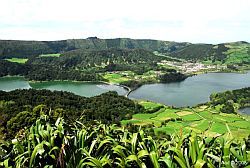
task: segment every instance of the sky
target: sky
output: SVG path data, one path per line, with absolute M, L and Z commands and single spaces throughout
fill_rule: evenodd
M 80 39 L 95 36 L 99 38 L 122 38 L 147 39 L 154 39 L 170 41 L 201 43 L 218 43 L 238 41 L 246 41 L 250 42 L 250 0 L 0 0 L 0 39 L 25 40 L 51 40 L 74 39 Z

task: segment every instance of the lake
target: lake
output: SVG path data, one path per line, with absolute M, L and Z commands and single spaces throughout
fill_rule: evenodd
M 75 94 L 87 97 L 90 97 L 98 95 L 104 93 L 108 91 L 116 91 L 121 95 L 125 95 L 127 91 L 124 89 L 118 86 L 114 85 L 109 85 L 101 83 L 80 82 L 66 81 L 60 81 L 40 82 L 29 82 L 24 79 L 25 78 L 19 77 L 2 77 L 4 78 L 0 78 L 0 90 L 9 91 L 17 89 L 27 89 L 31 88 L 38 89 L 59 90 L 71 92 Z
M 211 93 L 224 91 L 229 90 L 237 89 L 250 86 L 250 71 L 244 74 L 238 73 L 212 73 L 202 74 L 194 76 L 188 78 L 184 81 L 175 83 L 165 84 L 152 84 L 144 85 L 131 93 L 128 98 L 135 99 L 140 99 L 149 100 L 161 103 L 178 107 L 187 106 L 192 106 L 201 103 L 207 102 Z M 117 91 L 121 95 L 125 95 L 126 90 L 122 88 L 115 85 L 109 85 L 98 83 L 75 82 L 67 81 L 40 82 L 30 83 L 21 77 L 5 77 L 0 79 L 0 90 L 10 91 L 16 89 L 25 89 L 32 88 L 39 89 L 60 90 L 72 92 L 78 95 L 89 97 L 97 95 L 109 91 Z
M 250 107 L 246 107 L 246 108 L 239 109 L 240 114 L 241 113 L 250 115 Z
M 237 89 L 250 86 L 250 70 L 249 72 L 244 74 L 238 73 L 212 73 L 202 74 L 194 76 L 188 78 L 184 81 L 176 83 L 162 84 L 152 84 L 144 85 L 130 94 L 129 97 L 135 99 L 144 99 L 178 107 L 187 106 L 193 106 L 197 104 L 207 102 L 211 93 L 224 91 L 229 90 Z
M 1 77 L 0 80 L 0 90 L 7 91 L 9 91 L 17 89 L 27 89 L 31 88 L 28 82 L 22 77 Z

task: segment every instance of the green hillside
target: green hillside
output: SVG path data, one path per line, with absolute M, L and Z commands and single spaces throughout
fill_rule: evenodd
M 132 100 L 128 99 L 123 96 L 119 96 L 116 92 L 108 92 L 94 97 L 88 98 L 75 95 L 72 93 L 59 91 L 39 90 L 31 89 L 29 90 L 16 90 L 9 92 L 0 91 L 0 140 L 4 138 L 12 138 L 19 131 L 25 127 L 30 126 L 42 113 L 48 115 L 53 118 L 61 117 L 65 117 L 65 122 L 66 120 L 69 124 L 77 120 L 84 122 L 90 122 L 94 120 L 97 120 L 107 124 L 112 123 L 119 123 L 123 119 L 130 119 L 132 115 L 136 113 L 143 112 L 144 108 L 140 105 Z
M 235 43 L 228 43 L 215 45 L 207 44 L 193 44 L 179 50 L 173 51 L 175 52 L 168 53 L 170 56 L 180 58 L 187 60 L 198 61 L 205 61 L 208 63 L 216 63 L 235 64 L 239 64 L 243 63 L 248 64 L 250 63 L 250 44 L 245 42 L 237 42 Z
M 242 63 L 249 64 L 250 62 L 250 44 L 248 43 L 239 42 L 237 43 L 232 43 L 224 45 L 229 49 L 224 53 L 228 56 L 227 57 L 225 61 L 228 64 Z
M 80 39 L 73 39 L 58 41 L 27 41 L 5 40 L 0 40 L 0 58 L 10 58 L 14 57 L 21 58 L 28 58 L 32 56 L 37 56 L 41 54 L 62 53 L 66 51 L 69 51 L 77 49 L 92 50 L 102 50 L 111 48 L 122 49 L 134 49 L 138 48 L 152 51 L 167 52 L 172 50 L 176 50 L 176 49 L 185 47 L 189 43 L 178 43 L 166 41 L 152 40 L 138 40 L 125 38 L 109 39 L 101 39 L 93 37 L 94 38 Z

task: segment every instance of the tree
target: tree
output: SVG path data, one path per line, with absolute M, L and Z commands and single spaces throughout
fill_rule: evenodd
M 233 101 L 231 100 L 230 100 L 226 101 L 226 103 L 222 106 L 221 111 L 221 112 L 226 113 L 235 113 L 234 104 L 233 106 Z

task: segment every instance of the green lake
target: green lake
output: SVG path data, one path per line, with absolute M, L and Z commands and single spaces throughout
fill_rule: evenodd
M 59 90 L 71 92 L 75 94 L 87 97 L 95 96 L 104 93 L 108 91 L 116 91 L 121 95 L 125 95 L 127 91 L 120 87 L 115 85 L 109 85 L 101 83 L 80 82 L 66 81 L 59 81 L 39 82 L 29 82 L 24 79 L 25 78 L 19 77 L 2 77 L 4 78 L 0 78 L 0 90 L 9 91 L 17 89 L 27 89 L 31 88 L 38 89 Z

